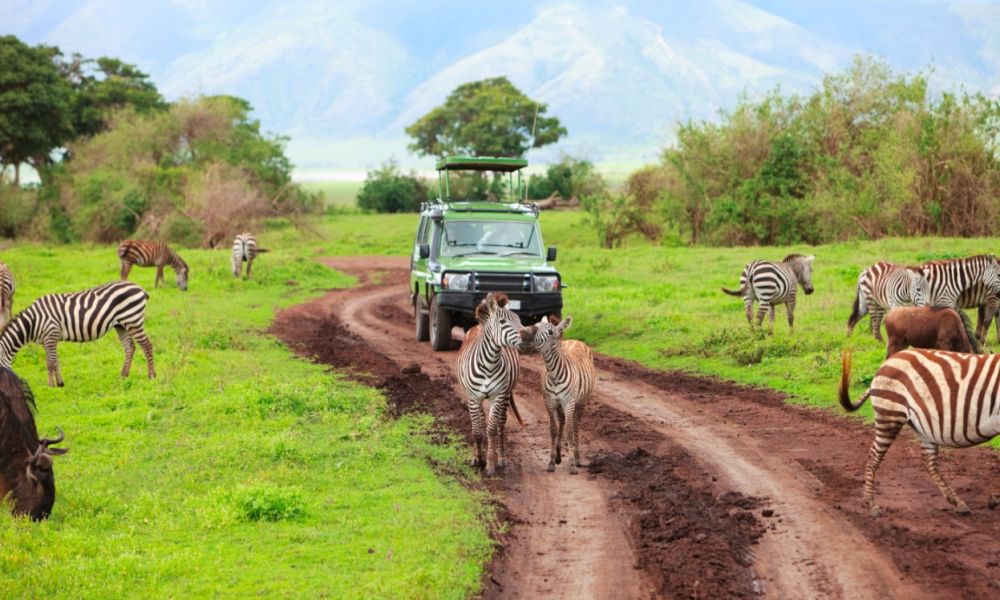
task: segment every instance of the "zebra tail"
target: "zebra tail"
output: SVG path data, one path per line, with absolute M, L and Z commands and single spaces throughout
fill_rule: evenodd
M 853 412 L 857 410 L 861 407 L 871 394 L 870 390 L 865 392 L 856 404 L 852 403 L 849 394 L 849 386 L 852 357 L 849 351 L 842 352 L 842 374 L 839 389 L 839 397 L 841 406 L 848 412 Z
M 270 250 L 266 248 L 262 248 L 258 247 L 256 251 L 258 254 L 261 253 L 265 253 L 270 252 Z
M 117 254 L 121 260 L 122 259 L 124 258 L 126 254 L 128 249 L 128 245 L 125 243 L 123 243 L 118 247 Z
M 526 427 L 518 411 L 513 394 L 511 394 L 510 399 L 510 408 L 515 418 L 521 427 L 522 429 Z
M 968 343 L 974 354 L 983 354 L 983 348 L 974 332 L 970 318 L 962 309 L 955 309 L 959 315 L 963 324 Z
M 745 293 L 746 289 L 745 287 L 741 287 L 740 289 L 735 291 L 722 287 L 721 291 L 729 295 L 736 296 L 741 296 Z
M 862 292 L 859 288 L 856 292 L 851 316 L 849 317 L 848 324 L 848 336 L 852 333 L 854 328 L 867 311 L 867 306 L 861 301 Z

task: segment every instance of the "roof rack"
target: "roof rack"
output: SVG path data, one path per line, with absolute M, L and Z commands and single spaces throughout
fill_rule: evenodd
M 430 211 L 436 208 L 442 211 L 461 213 L 495 213 L 532 214 L 537 217 L 540 213 L 540 206 L 536 203 L 476 203 L 456 202 L 456 203 L 438 201 L 434 202 L 422 202 L 420 208 L 421 212 Z
M 513 172 L 528 167 L 527 160 L 518 158 L 498 157 L 447 156 L 438 161 L 436 167 L 437 171 L 459 170 Z

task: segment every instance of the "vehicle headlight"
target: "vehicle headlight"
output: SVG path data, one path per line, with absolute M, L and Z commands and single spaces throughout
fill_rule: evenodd
M 558 275 L 536 275 L 534 278 L 534 289 L 539 292 L 549 292 L 558 291 L 560 283 Z
M 443 276 L 442 281 L 443 287 L 448 290 L 457 291 L 464 291 L 469 289 L 470 278 L 470 274 L 466 273 L 447 273 Z

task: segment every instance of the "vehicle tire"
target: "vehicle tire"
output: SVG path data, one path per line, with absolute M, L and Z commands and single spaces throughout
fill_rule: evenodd
M 451 346 L 451 317 L 447 310 L 443 309 L 438 303 L 438 299 L 435 295 L 430 304 L 429 315 L 430 342 L 434 351 L 442 351 L 449 350 Z
M 418 294 L 417 298 L 414 305 L 415 319 L 415 336 L 417 342 L 424 342 L 429 340 L 429 316 L 427 311 L 426 302 L 423 296 Z

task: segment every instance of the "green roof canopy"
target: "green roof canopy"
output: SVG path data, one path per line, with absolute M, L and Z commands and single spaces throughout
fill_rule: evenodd
M 514 172 L 528 166 L 527 160 L 516 158 L 492 157 L 448 156 L 437 162 L 436 169 L 440 171 L 447 170 L 462 170 L 508 172 Z

